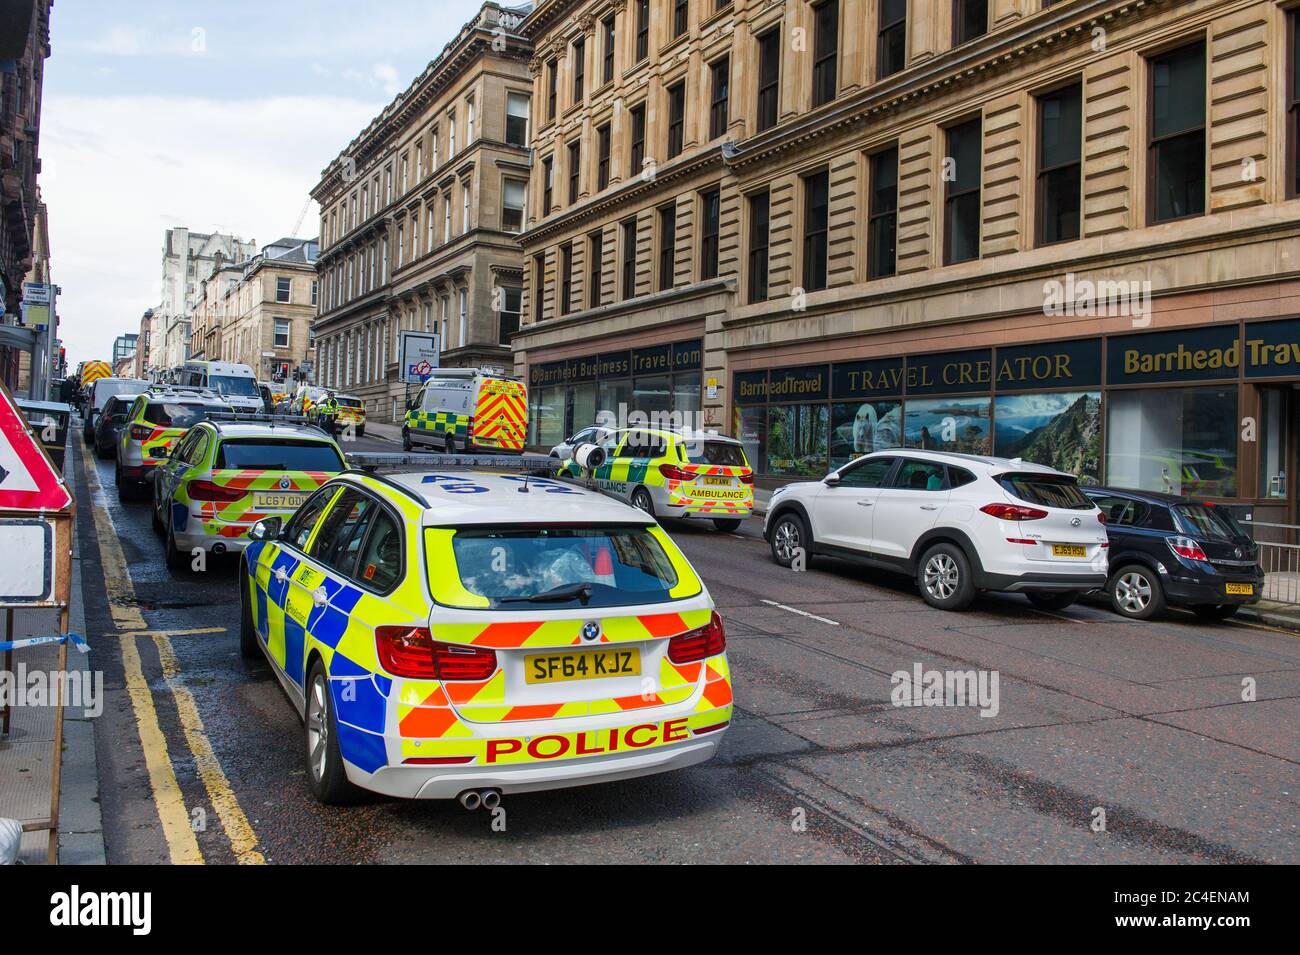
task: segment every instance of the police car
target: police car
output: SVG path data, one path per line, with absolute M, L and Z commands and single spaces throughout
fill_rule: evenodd
M 740 441 L 711 432 L 641 428 L 629 428 L 610 432 L 601 443 L 606 459 L 591 475 L 596 486 L 656 517 L 711 519 L 719 530 L 734 531 L 753 510 L 753 476 Z M 584 472 L 571 457 L 560 462 L 557 472 L 563 478 L 580 479 Z
M 385 475 L 350 471 L 326 483 L 287 521 L 272 517 L 256 525 L 240 566 L 241 650 L 245 656 L 264 655 L 303 718 L 307 779 L 316 798 L 328 803 L 348 801 L 360 789 L 410 798 L 458 798 L 465 807 L 494 806 L 502 795 L 636 777 L 689 766 L 711 758 L 733 715 L 723 624 L 705 587 L 685 557 L 653 519 L 599 493 L 548 478 L 481 472 L 432 472 Z
M 134 401 L 120 432 L 115 473 L 119 496 L 123 501 L 138 499 L 147 492 L 155 468 L 166 461 L 175 441 L 195 424 L 212 414 L 231 412 L 231 407 L 211 390 L 155 385 Z
M 346 469 L 345 458 L 335 441 L 313 425 L 264 416 L 213 415 L 190 429 L 153 475 L 153 527 L 164 539 L 167 565 L 175 570 L 190 565 L 189 555 L 195 547 L 219 555 L 244 549 L 252 525 L 267 516 L 287 517 L 325 482 Z

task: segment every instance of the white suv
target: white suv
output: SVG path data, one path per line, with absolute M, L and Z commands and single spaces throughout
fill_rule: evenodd
M 1104 514 L 1079 490 L 1074 476 L 1019 460 L 897 448 L 860 457 L 820 480 L 779 487 L 771 499 L 763 531 L 776 562 L 787 567 L 802 553 L 843 557 L 914 576 L 925 600 L 934 607 L 951 611 L 967 607 L 978 591 L 1021 592 L 1042 609 L 1063 609 L 1087 591 L 1104 587 L 1107 579 L 1107 537 Z

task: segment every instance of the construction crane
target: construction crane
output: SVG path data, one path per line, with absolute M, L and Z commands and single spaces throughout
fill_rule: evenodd
M 302 207 L 298 216 L 295 224 L 289 236 L 297 239 L 304 220 L 312 201 L 310 195 Z

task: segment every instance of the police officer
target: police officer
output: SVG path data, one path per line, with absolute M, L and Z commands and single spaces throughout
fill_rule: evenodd
M 328 391 L 324 400 L 321 404 L 321 416 L 326 425 L 326 430 L 332 435 L 335 431 L 339 405 L 333 391 Z

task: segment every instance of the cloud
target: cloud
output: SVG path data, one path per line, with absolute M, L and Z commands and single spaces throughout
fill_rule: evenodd
M 112 25 L 99 34 L 87 39 L 72 41 L 71 48 L 77 51 L 105 56 L 116 56 L 123 57 L 190 54 L 195 52 L 196 36 L 192 33 L 158 34 L 144 28 L 125 25 Z
M 108 355 L 115 336 L 137 330 L 141 313 L 159 302 L 163 230 L 170 225 L 186 225 L 196 231 L 230 231 L 265 244 L 290 232 L 321 170 L 381 108 L 381 103 L 352 98 L 303 96 L 238 100 L 145 96 L 96 97 L 47 94 L 43 109 L 41 189 L 50 211 L 52 276 L 63 291 L 59 301 L 61 331 L 71 362 Z M 300 231 L 305 238 L 317 234 L 319 214 L 313 203 Z

